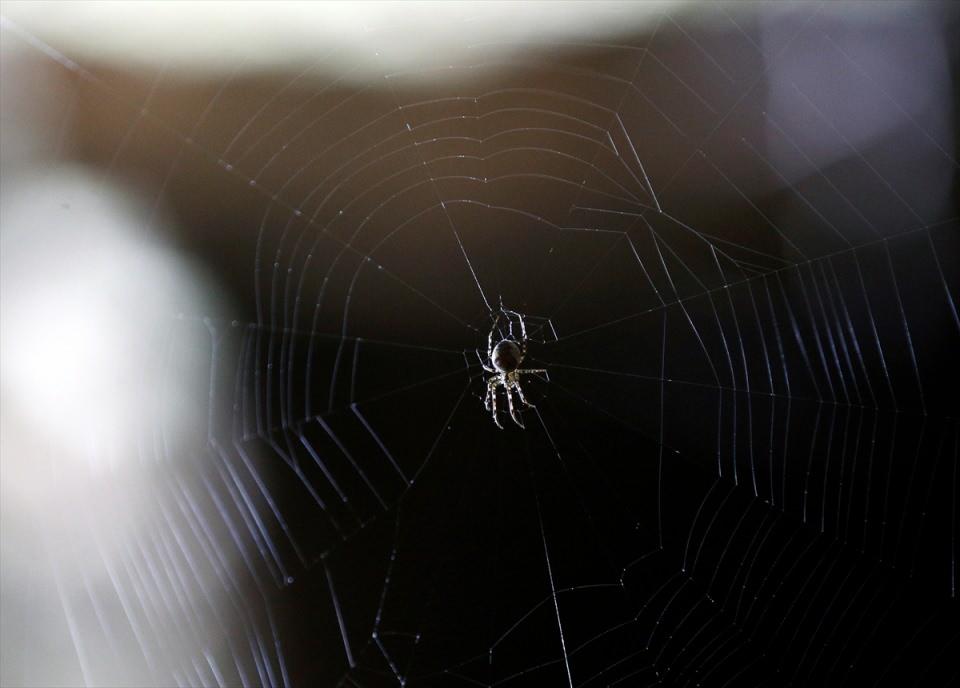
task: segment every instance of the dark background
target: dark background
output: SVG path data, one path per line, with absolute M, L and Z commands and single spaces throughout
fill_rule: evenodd
M 192 461 L 159 483 L 188 486 L 196 511 L 168 522 L 199 567 L 218 567 L 216 550 L 236 564 L 221 580 L 228 604 L 211 620 L 211 640 L 186 641 L 201 656 L 214 657 L 225 684 L 305 686 L 681 685 L 955 685 L 957 674 L 957 355 L 960 343 L 955 124 L 957 51 L 956 14 L 932 2 L 896 13 L 844 15 L 813 4 L 733 16 L 713 7 L 709 24 L 677 12 L 616 43 L 532 45 L 519 55 L 480 45 L 440 81 L 425 67 L 358 85 L 319 64 L 310 71 L 195 79 L 177 73 L 86 64 L 77 72 L 38 55 L 38 68 L 57 72 L 76 87 L 63 154 L 135 185 L 177 224 L 176 245 L 208 266 L 235 305 L 226 318 L 186 309 L 168 323 L 172 343 L 193 327 L 211 332 L 212 422 Z M 533 334 L 527 366 L 548 368 L 549 380 L 527 377 L 526 429 L 496 429 L 482 404 L 485 377 L 478 358 L 491 323 L 486 300 L 526 314 Z M 938 68 L 943 89 L 918 93 L 914 86 Z M 947 50 L 934 61 L 925 35 Z M 161 675 L 163 685 L 191 679 Z

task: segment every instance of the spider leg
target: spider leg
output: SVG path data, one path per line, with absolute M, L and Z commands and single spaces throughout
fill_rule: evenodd
M 518 319 L 521 327 L 521 338 L 525 348 L 527 340 L 527 335 L 525 327 L 525 321 L 523 315 L 519 313 L 516 313 Z
M 514 406 L 511 388 L 516 383 L 507 383 L 505 386 L 505 392 L 508 404 L 509 413 L 515 424 L 525 429 L 525 427 L 518 415 Z
M 531 409 L 536 407 L 526 399 L 520 386 L 519 381 L 514 381 L 512 384 L 521 402 Z
M 505 309 L 501 307 L 502 312 L 508 315 L 516 316 L 521 328 L 521 338 L 526 339 L 527 337 L 525 327 L 525 322 L 522 314 L 516 311 Z
M 525 321 L 523 315 L 517 312 L 514 312 L 519 322 L 521 331 L 521 336 L 519 344 L 521 351 L 521 359 L 526 356 L 527 351 L 528 341 L 525 325 Z
M 497 373 L 497 371 L 493 368 L 489 366 L 485 363 L 481 363 L 482 366 L 485 371 L 491 373 Z
M 503 428 L 497 416 L 497 401 L 496 390 L 499 383 L 499 377 L 492 377 L 488 382 L 488 389 L 486 403 L 486 408 L 491 411 L 493 420 L 497 427 L 502 430 Z
M 490 331 L 488 337 L 488 348 L 487 352 L 488 356 L 488 360 L 492 361 L 493 345 L 493 340 L 497 327 L 500 317 L 500 312 L 495 317 Z

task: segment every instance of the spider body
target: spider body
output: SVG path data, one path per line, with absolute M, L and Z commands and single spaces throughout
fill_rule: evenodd
M 524 355 L 520 345 L 516 341 L 509 339 L 503 339 L 494 348 L 490 358 L 493 367 L 499 372 L 508 373 L 518 369 L 522 360 Z
M 499 387 L 503 387 L 507 401 L 509 412 L 512 419 L 519 427 L 524 427 L 514 405 L 513 393 L 515 392 L 521 403 L 528 407 L 534 407 L 526 400 L 520 385 L 520 375 L 531 373 L 546 373 L 544 369 L 521 369 L 520 366 L 526 354 L 528 340 L 522 315 L 506 310 L 502 310 L 495 318 L 488 338 L 487 361 L 483 363 L 483 369 L 495 375 L 488 378 L 485 405 L 487 410 L 491 411 L 494 422 L 499 428 L 503 429 L 497 414 L 497 393 Z M 494 345 L 494 339 L 501 314 L 515 315 L 519 321 L 521 332 L 519 341 L 508 336 Z

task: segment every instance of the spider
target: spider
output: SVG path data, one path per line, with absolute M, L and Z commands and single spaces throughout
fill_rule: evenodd
M 528 341 L 523 316 L 517 313 L 502 309 L 495 318 L 488 338 L 487 361 L 482 364 L 484 370 L 495 374 L 487 380 L 487 391 L 485 399 L 485 408 L 492 413 L 493 419 L 498 428 L 503 429 L 497 415 L 497 387 L 502 386 L 505 392 L 510 415 L 513 421 L 521 428 L 525 427 L 514 406 L 512 392 L 515 391 L 519 399 L 526 407 L 532 408 L 535 406 L 526 400 L 520 385 L 520 376 L 524 374 L 539 373 L 546 373 L 546 369 L 520 369 L 520 365 L 526 354 Z M 512 337 L 512 327 L 507 337 L 502 339 L 494 346 L 494 338 L 500 318 L 502 314 L 515 315 L 519 321 L 521 332 L 519 341 Z

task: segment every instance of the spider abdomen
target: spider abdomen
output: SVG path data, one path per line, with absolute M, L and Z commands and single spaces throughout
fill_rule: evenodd
M 520 346 L 513 340 L 506 339 L 499 342 L 494 349 L 491 357 L 493 365 L 498 371 L 505 372 L 511 372 L 515 370 L 519 367 L 523 357 Z

